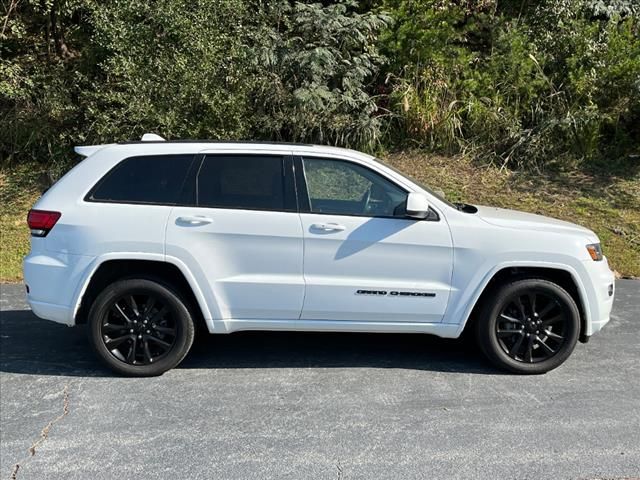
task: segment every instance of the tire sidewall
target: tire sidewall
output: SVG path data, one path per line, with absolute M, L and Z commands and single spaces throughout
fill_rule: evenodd
M 534 374 L 547 372 L 562 364 L 571 354 L 575 347 L 580 333 L 580 316 L 579 311 L 571 295 L 558 285 L 547 280 L 539 279 L 527 279 L 513 282 L 498 289 L 493 297 L 493 301 L 489 301 L 483 310 L 478 326 L 477 334 L 480 347 L 491 361 L 498 366 L 515 373 L 527 373 Z M 532 363 L 525 363 L 511 358 L 503 349 L 498 340 L 496 333 L 496 323 L 499 315 L 509 299 L 518 293 L 523 294 L 530 291 L 542 293 L 552 296 L 558 301 L 567 317 L 567 340 L 556 354 L 542 362 Z
M 96 299 L 91 308 L 88 316 L 89 336 L 90 342 L 99 358 L 110 368 L 121 374 L 129 376 L 157 376 L 177 366 L 187 354 L 193 342 L 194 334 L 194 326 L 190 312 L 180 296 L 168 286 L 151 279 L 140 278 L 117 281 L 106 288 Z M 145 293 L 152 294 L 163 300 L 172 311 L 176 318 L 177 336 L 176 342 L 168 353 L 156 362 L 148 365 L 130 365 L 114 357 L 104 344 L 101 332 L 101 322 L 115 300 L 129 293 Z

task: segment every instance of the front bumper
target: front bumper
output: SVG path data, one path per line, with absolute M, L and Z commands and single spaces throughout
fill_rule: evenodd
M 585 267 L 591 280 L 591 291 L 587 291 L 589 310 L 589 318 L 583 336 L 589 337 L 601 330 L 609 321 L 615 295 L 615 277 L 613 273 L 610 269 L 606 257 L 601 261 L 597 262 L 590 260 L 585 261 Z

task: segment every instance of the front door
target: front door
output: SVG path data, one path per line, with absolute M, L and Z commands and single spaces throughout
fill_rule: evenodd
M 297 320 L 301 312 L 304 293 L 302 231 L 296 204 L 290 156 L 282 155 L 218 154 L 205 156 L 201 164 L 196 166 L 193 182 L 192 205 L 174 206 L 168 221 L 166 237 L 166 254 L 186 261 L 203 289 L 215 319 L 256 320 Z
M 306 292 L 301 319 L 370 322 L 440 322 L 444 315 L 449 296 L 452 271 L 452 243 L 448 225 L 435 211 L 425 220 L 408 219 L 404 213 L 407 191 L 390 180 L 365 166 L 351 161 L 307 156 L 301 160 L 304 180 L 300 180 L 298 194 L 302 197 L 301 216 L 304 239 L 304 273 Z

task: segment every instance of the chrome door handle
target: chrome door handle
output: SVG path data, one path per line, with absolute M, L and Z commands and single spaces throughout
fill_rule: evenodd
M 194 216 L 181 216 L 176 219 L 176 222 L 183 225 L 192 226 L 204 225 L 212 223 L 213 219 L 208 217 L 196 215 Z
M 311 225 L 311 228 L 317 230 L 321 230 L 325 232 L 336 231 L 343 231 L 347 228 L 343 225 L 335 223 L 316 223 Z

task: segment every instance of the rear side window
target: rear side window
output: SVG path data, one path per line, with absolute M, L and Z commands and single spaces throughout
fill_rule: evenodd
M 88 200 L 123 203 L 138 203 L 172 205 L 176 203 L 194 155 L 157 155 L 131 157 L 124 160 L 108 173 L 103 178 L 88 195 Z
M 196 201 L 198 206 L 205 207 L 232 208 L 258 210 L 295 210 L 295 199 L 294 194 L 289 187 L 292 183 L 285 177 L 284 160 L 283 156 L 257 155 L 212 155 L 206 157 L 198 172 L 196 187 Z

